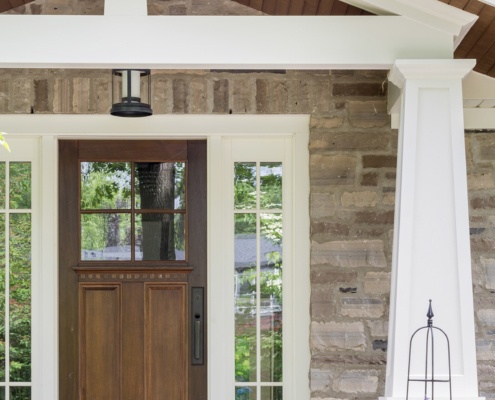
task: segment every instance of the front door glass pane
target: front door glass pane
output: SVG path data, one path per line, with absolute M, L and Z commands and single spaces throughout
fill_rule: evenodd
M 161 210 L 180 210 L 185 209 L 185 162 L 166 163 L 150 162 L 144 163 L 135 163 L 135 205 L 136 209 Z
M 97 214 L 81 214 L 81 259 L 85 261 L 112 260 L 116 261 L 121 260 L 131 260 L 131 223 L 130 214 L 116 213 L 99 213 Z
M 244 386 L 246 387 L 236 387 L 235 390 L 235 400 L 256 400 L 257 398 L 257 388 L 255 387 L 248 387 Z
M 184 214 L 162 213 L 144 213 L 142 214 L 136 214 L 135 218 L 136 240 L 136 260 L 185 260 L 185 237 Z
M 97 210 L 126 209 L 130 209 L 131 189 L 131 164 L 123 162 L 81 162 L 81 209 L 86 210 L 92 209 Z
M 31 398 L 31 387 L 11 387 L 10 390 L 10 399 L 13 400 L 30 400 Z

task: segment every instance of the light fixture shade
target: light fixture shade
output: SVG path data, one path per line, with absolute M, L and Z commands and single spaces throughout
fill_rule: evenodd
M 112 72 L 112 104 L 111 115 L 125 117 L 142 117 L 152 115 L 151 102 L 151 77 L 150 70 L 142 69 L 114 69 Z

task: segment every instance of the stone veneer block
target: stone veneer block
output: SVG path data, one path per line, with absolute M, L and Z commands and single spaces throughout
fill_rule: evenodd
M 312 322 L 311 325 L 311 348 L 320 351 L 348 350 L 363 351 L 366 349 L 366 337 L 364 331 L 364 327 L 362 322 L 342 323 L 330 322 L 326 323 Z
M 476 347 L 477 351 L 476 352 L 478 361 L 479 360 L 488 361 L 495 360 L 495 340 L 481 339 L 476 341 Z
M 478 149 L 479 158 L 474 156 L 475 162 L 478 161 L 484 162 L 487 161 L 495 161 L 495 137 L 491 134 L 482 134 L 480 135 L 476 135 L 475 143 L 472 144 L 472 147 Z M 478 158 L 478 160 L 475 159 Z
M 11 111 L 21 113 L 30 113 L 31 109 L 31 101 L 32 79 L 14 79 L 11 83 L 10 107 Z
M 354 393 L 354 394 L 363 393 L 375 393 L 378 387 L 378 372 L 373 370 L 346 370 L 339 377 L 334 380 L 333 385 L 333 390 L 337 392 Z
M 388 335 L 388 321 L 378 320 L 372 320 L 367 322 L 367 324 L 370 330 L 371 335 L 374 337 L 387 337 Z
M 54 85 L 54 89 L 53 112 L 56 113 L 70 113 L 72 110 L 70 101 L 71 85 L 69 79 L 56 79 Z
M 312 242 L 312 250 L 311 255 L 312 265 L 321 264 L 328 264 L 341 267 L 374 267 L 383 268 L 387 266 L 387 262 L 384 251 L 383 242 L 380 240 L 359 240 L 357 241 L 336 241 L 321 243 Z
M 229 81 L 226 79 L 215 79 L 213 83 L 213 113 L 221 113 L 225 114 L 229 112 Z
M 242 80 L 234 80 L 232 84 L 233 88 L 233 100 L 232 98 L 233 106 L 232 104 L 233 113 L 253 113 L 255 110 L 255 103 L 254 84 L 254 80 L 253 82 Z
M 49 98 L 48 100 L 49 93 L 48 84 L 48 80 L 44 79 L 34 80 L 34 103 L 33 108 L 35 113 L 40 112 L 47 112 L 51 111 L 49 108 Z
M 187 108 L 190 113 L 201 114 L 207 113 L 207 100 L 206 96 L 207 92 L 207 83 L 205 79 L 201 78 L 197 78 L 190 81 L 189 99 Z
M 484 310 L 480 310 L 476 313 L 479 319 L 483 324 L 483 325 L 491 327 L 495 327 L 495 309 L 482 309 Z
M 389 139 L 388 134 L 375 132 L 369 133 L 337 132 L 316 132 L 311 134 L 309 150 L 320 150 L 324 151 L 341 150 L 357 150 L 361 151 L 366 150 L 375 150 L 380 149 L 384 150 L 388 147 Z M 329 122 L 338 123 L 338 117 L 333 117 Z M 311 124 L 313 124 L 313 120 L 312 118 Z
M 485 285 L 486 289 L 490 290 L 494 290 L 495 288 L 495 259 L 491 258 L 487 258 L 481 257 L 480 260 L 484 270 L 486 284 Z
M 354 97 L 361 96 L 372 97 L 381 96 L 385 95 L 386 90 L 381 83 L 370 83 L 359 82 L 355 83 L 333 83 L 332 96 L 339 96 Z
M 365 274 L 364 283 L 364 292 L 370 294 L 386 294 L 390 292 L 390 288 L 391 284 L 390 280 L 392 275 L 388 272 L 369 272 Z
M 344 118 L 340 116 L 312 116 L 310 122 L 310 128 L 313 130 L 327 130 L 343 126 Z M 312 132 L 309 146 L 310 150 L 317 149 L 322 149 L 329 150 L 330 148 L 324 146 L 329 142 L 328 136 L 329 138 L 330 134 L 326 133 L 313 134 Z
M 476 173 L 469 173 L 467 177 L 468 181 L 468 190 L 476 190 L 491 189 L 495 187 L 492 171 L 484 171 Z
M 331 193 L 317 193 L 313 192 L 310 197 L 310 214 L 311 218 L 316 218 L 329 217 L 335 215 L 336 210 L 336 206 L 335 195 Z
M 5 79 L 7 80 L 1 80 L 0 83 L 0 113 L 7 113 L 9 108 L 9 80 Z
M 356 173 L 356 166 L 357 162 L 356 157 L 344 155 L 332 155 L 330 156 L 314 154 L 310 156 L 310 175 L 311 185 L 327 186 L 334 185 L 353 185 Z
M 72 107 L 75 113 L 89 113 L 90 109 L 90 78 L 75 78 L 72 83 L 73 89 Z
M 384 304 L 382 300 L 375 298 L 360 298 L 348 297 L 342 299 L 341 310 L 340 314 L 353 318 L 378 318 L 384 315 Z
M 333 380 L 333 375 L 331 371 L 320 369 L 312 368 L 310 371 L 310 387 L 311 391 L 327 391 L 330 387 Z
M 362 192 L 343 192 L 341 199 L 341 203 L 343 207 L 361 207 L 359 208 L 368 207 L 375 207 L 378 201 L 378 196 L 377 192 L 369 191 L 364 191 Z
M 472 210 L 473 209 L 491 209 L 495 208 L 495 196 L 488 196 L 486 197 L 479 197 L 473 198 L 470 202 Z
M 358 128 L 363 128 L 384 127 L 390 124 L 390 118 L 387 111 L 386 101 L 380 101 L 368 101 L 364 102 L 356 101 L 349 101 L 348 106 L 349 120 L 351 125 Z
M 174 79 L 172 84 L 173 90 L 173 108 L 172 112 L 181 114 L 186 113 L 187 107 L 187 102 L 189 87 L 184 79 Z
M 397 164 L 397 157 L 389 155 L 363 155 L 362 160 L 363 168 L 396 168 Z

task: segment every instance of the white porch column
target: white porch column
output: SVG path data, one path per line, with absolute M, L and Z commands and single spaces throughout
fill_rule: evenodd
M 389 81 L 400 89 L 401 106 L 399 136 L 394 238 L 387 369 L 385 399 L 405 399 L 407 385 L 409 342 L 414 330 L 427 324 L 428 299 L 432 299 L 434 315 L 433 324 L 446 332 L 450 340 L 453 399 L 474 399 L 478 397 L 478 391 L 472 289 L 467 187 L 461 79 L 474 67 L 474 60 L 398 60 L 391 70 Z M 440 335 L 435 332 L 435 378 L 448 378 L 448 363 L 446 347 L 442 347 Z M 422 338 L 412 354 L 411 374 L 424 379 L 426 341 Z M 412 383 L 409 387 L 409 399 L 424 399 L 424 384 Z M 435 383 L 435 399 L 449 398 L 448 383 Z

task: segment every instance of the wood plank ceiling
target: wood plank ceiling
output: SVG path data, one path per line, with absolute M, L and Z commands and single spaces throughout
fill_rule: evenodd
M 486 4 L 478 0 L 438 0 L 445 3 L 479 16 L 479 18 L 455 51 L 455 58 L 477 59 L 475 71 L 495 78 L 495 7 Z M 270 15 L 357 15 L 370 15 L 369 13 L 338 0 L 232 0 L 239 3 Z M 0 13 L 29 3 L 34 0 L 0 0 Z
M 3 12 L 7 11 L 14 8 L 27 4 L 35 0 L 0 0 L 0 13 Z

